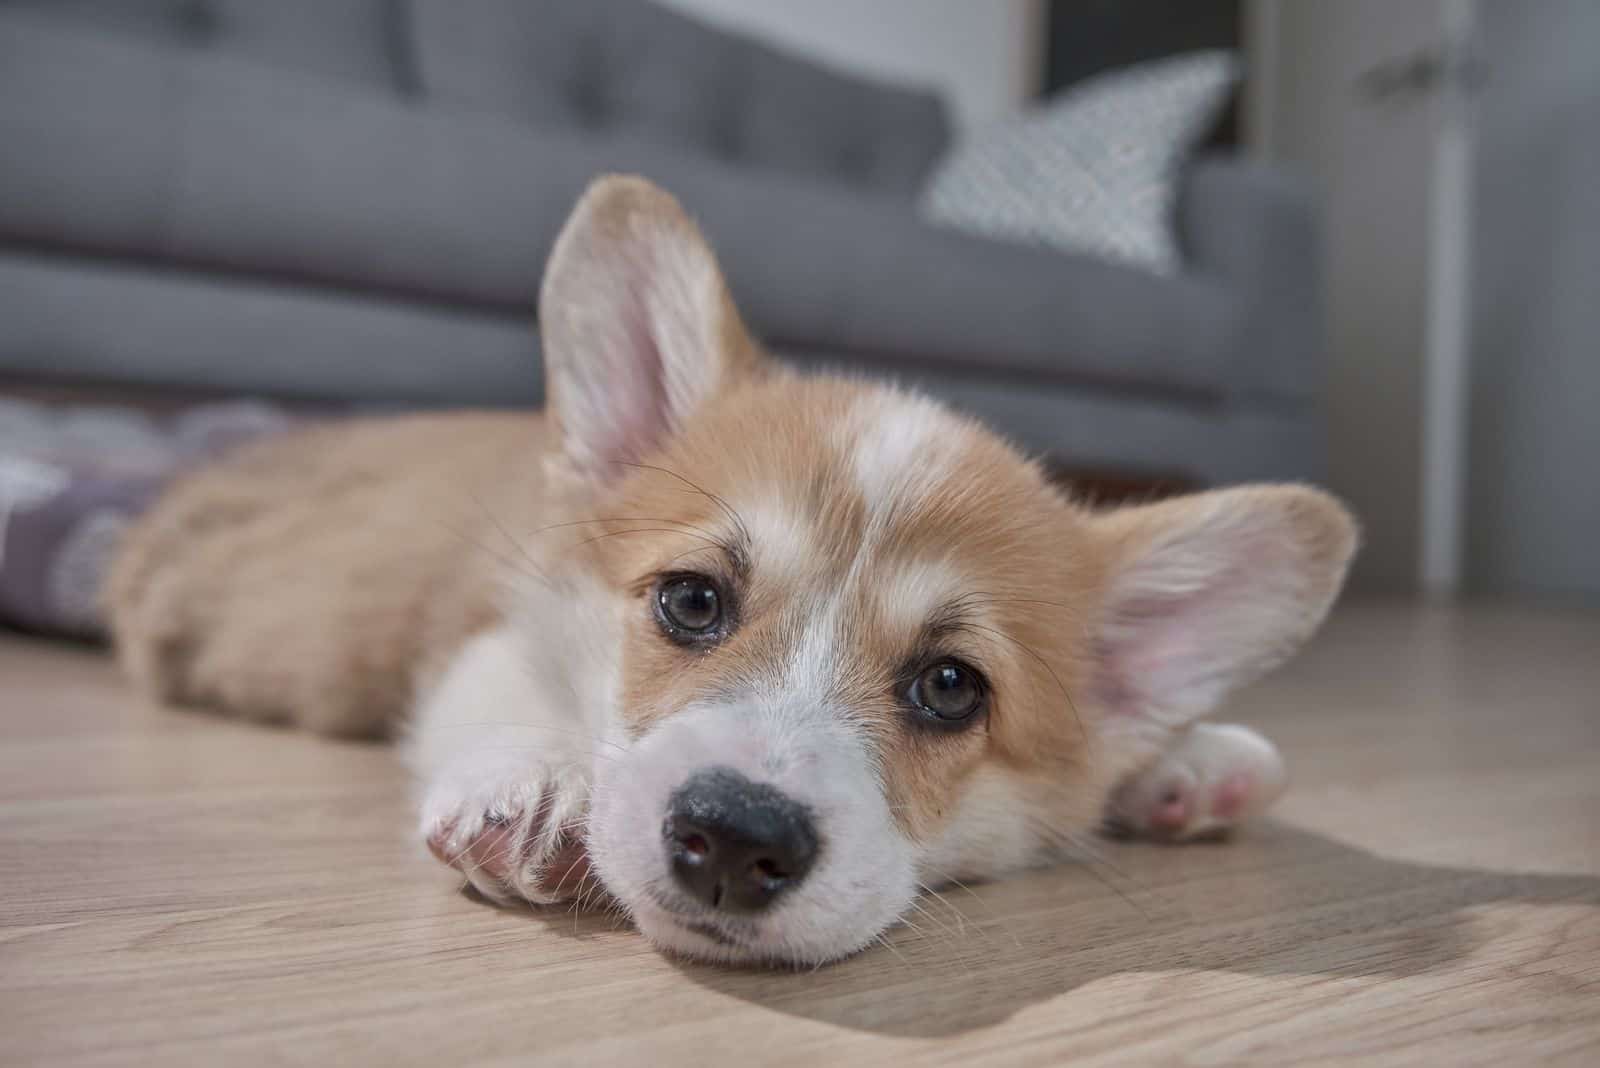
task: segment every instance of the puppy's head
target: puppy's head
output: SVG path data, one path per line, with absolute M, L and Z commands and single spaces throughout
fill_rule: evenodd
M 1070 502 L 999 438 L 929 400 L 875 385 L 795 375 L 765 360 L 740 323 L 711 252 L 672 198 L 639 179 L 605 178 L 587 192 L 555 248 L 540 304 L 552 410 L 560 430 L 549 478 L 571 507 L 588 589 L 607 601 L 614 629 L 582 639 L 621 648 L 598 720 L 605 731 L 587 839 L 596 872 L 646 935 L 665 948 L 704 958 L 818 963 L 862 949 L 903 913 L 924 883 L 994 874 L 1045 859 L 1071 835 L 1094 824 L 1113 780 L 1156 753 L 1164 733 L 1211 708 L 1227 690 L 1277 662 L 1315 627 L 1335 594 L 1354 541 L 1348 516 L 1327 496 L 1302 488 L 1248 488 L 1097 515 Z

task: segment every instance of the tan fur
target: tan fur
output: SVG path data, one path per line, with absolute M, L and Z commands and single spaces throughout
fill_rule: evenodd
M 708 693 L 766 674 L 779 674 L 816 604 L 815 593 L 839 587 L 852 566 L 869 576 L 902 561 L 950 558 L 967 574 L 972 629 L 926 642 L 922 625 L 895 631 L 869 580 L 848 607 L 850 662 L 831 693 L 818 693 L 864 716 L 883 753 L 891 801 L 909 831 L 926 834 L 937 827 L 953 789 L 985 759 L 1028 773 L 1082 781 L 1091 735 L 1067 697 L 1080 686 L 1077 640 L 1085 560 L 1063 549 L 1085 517 L 1052 493 L 1040 472 L 973 425 L 941 413 L 961 437 L 962 462 L 875 535 L 867 529 L 875 514 L 848 477 L 853 439 L 820 439 L 811 428 L 836 422 L 869 387 L 855 382 L 770 375 L 728 390 L 656 462 L 664 470 L 689 472 L 721 500 L 695 493 L 655 471 L 642 471 L 623 485 L 613 512 L 634 522 L 613 524 L 603 545 L 613 585 L 634 591 L 638 606 L 628 627 L 624 713 L 635 733 Z M 997 699 L 987 727 L 971 732 L 941 734 L 910 724 L 901 701 L 901 672 L 938 654 L 959 655 L 988 669 Z M 739 591 L 740 625 L 728 642 L 708 654 L 663 642 L 650 613 L 651 578 L 677 568 L 714 571 L 728 589 Z M 801 571 L 786 569 L 775 578 L 756 563 L 744 580 L 705 535 L 736 539 L 737 512 L 776 497 L 826 539 Z
M 781 487 L 797 487 L 792 503 L 832 539 L 818 570 L 770 584 L 752 575 L 736 636 L 710 656 L 662 641 L 647 603 L 653 575 L 676 567 L 709 570 L 732 579 L 729 562 L 699 532 L 734 536 L 723 505 L 655 469 L 636 470 L 592 517 L 580 506 L 547 512 L 538 505 L 544 429 L 539 416 L 457 415 L 360 422 L 314 430 L 246 451 L 181 483 L 130 535 L 108 585 L 117 644 L 134 678 L 160 699 L 347 735 L 380 734 L 403 713 L 417 686 L 471 634 L 498 618 L 497 575 L 502 568 L 581 566 L 592 557 L 639 605 L 627 630 L 625 712 L 634 731 L 738 677 L 773 670 L 806 622 L 804 589 L 836 582 L 860 550 L 869 508 L 847 480 L 851 440 L 821 440 L 812 435 L 867 388 L 855 382 L 766 374 L 732 386 L 707 407 L 704 418 L 650 463 L 664 471 L 689 472 L 735 511 Z M 882 742 L 891 798 L 910 832 L 931 834 L 959 783 L 986 760 L 1021 775 L 1039 790 L 1099 793 L 1121 769 L 1096 769 L 1092 762 L 1099 709 L 1088 689 L 1085 640 L 1105 577 L 1196 502 L 1180 501 L 1096 516 L 1053 493 L 1038 470 L 971 426 L 963 462 L 919 504 L 882 532 L 873 567 L 901 558 L 955 557 L 969 577 L 982 629 L 940 646 L 988 668 L 997 700 L 983 731 L 948 736 L 910 729 L 897 699 L 895 670 L 924 653 L 917 634 L 885 630 L 882 607 L 864 597 L 849 613 L 859 649 L 856 672 L 839 680 L 841 702 L 864 711 Z M 1305 531 L 1292 547 L 1325 560 L 1308 571 L 1333 584 L 1351 539 L 1319 494 L 1293 487 L 1251 490 Z M 1284 636 L 1287 647 L 1317 620 L 1304 617 Z
M 523 415 L 464 414 L 354 421 L 304 431 L 251 448 L 181 481 L 128 533 L 105 588 L 113 633 L 123 662 L 136 682 L 158 700 L 209 707 L 246 718 L 293 723 L 334 735 L 382 734 L 404 711 L 418 682 L 493 614 L 493 558 L 507 552 L 488 516 L 512 518 L 524 492 L 536 497 L 544 435 L 539 419 Z
M 1185 583 L 1211 550 L 1205 538 L 1232 517 L 1273 534 L 1260 551 L 1292 578 L 1273 636 L 1233 668 L 1242 679 L 1270 667 L 1317 624 L 1336 591 L 1355 541 L 1354 528 L 1338 503 L 1311 489 L 1287 486 L 1209 495 L 1098 515 L 1052 489 L 1038 468 L 972 421 L 859 381 L 800 377 L 766 361 L 739 321 L 708 249 L 672 199 L 637 179 L 610 179 L 586 196 L 557 246 L 540 305 L 548 352 L 565 353 L 578 393 L 552 378 L 552 405 L 604 432 L 606 421 L 572 406 L 591 403 L 598 376 L 621 374 L 614 345 L 661 348 L 668 433 L 637 453 L 612 454 L 569 438 L 571 427 L 531 415 L 457 414 L 337 423 L 253 448 L 181 482 L 130 532 L 107 585 L 113 632 L 131 675 L 156 698 L 353 736 L 386 732 L 468 637 L 501 619 L 515 572 L 593 572 L 624 606 L 621 718 L 631 734 L 734 685 L 778 679 L 828 604 L 839 601 L 841 650 L 817 697 L 847 710 L 872 739 L 894 817 L 910 839 L 928 842 L 952 819 L 968 781 L 1005 782 L 1032 818 L 1066 834 L 1090 822 L 1114 780 L 1153 758 L 1148 744 L 1116 746 L 1115 699 L 1103 677 L 1104 635 L 1155 595 L 1139 582 Z M 738 627 L 715 649 L 685 649 L 664 638 L 651 613 L 658 578 L 682 569 L 712 574 L 737 599 Z M 943 732 L 914 722 L 903 701 L 906 673 L 942 655 L 980 665 L 993 690 L 988 718 L 971 730 Z M 871 457 L 880 412 L 904 421 L 933 420 L 924 455 L 887 469 L 888 489 L 863 490 L 861 456 Z M 882 596 L 877 578 L 919 568 L 960 576 L 961 595 L 914 620 Z M 744 514 L 775 515 L 786 536 L 753 544 L 745 539 Z M 643 322 L 610 315 L 611 302 L 634 299 L 649 311 Z

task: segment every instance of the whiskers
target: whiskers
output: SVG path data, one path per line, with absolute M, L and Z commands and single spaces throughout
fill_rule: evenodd
M 741 547 L 750 545 L 749 530 L 742 517 L 724 498 L 689 479 L 680 473 L 661 466 L 620 460 L 611 461 L 623 466 L 664 475 L 673 479 L 680 483 L 690 491 L 703 497 L 718 507 L 728 518 L 732 524 L 736 533 L 736 543 L 730 547 L 734 552 L 736 559 L 743 554 L 738 551 Z
M 1121 901 L 1147 919 L 1151 917 L 1151 912 L 1134 895 L 1154 899 L 1159 905 L 1166 906 L 1171 903 L 1154 890 L 1140 882 L 1127 871 L 1110 860 L 1103 845 L 1093 840 L 1089 833 L 1072 832 L 1046 826 L 1038 821 L 1034 821 L 1042 838 L 1060 859 L 1089 874 L 1118 897 Z
M 994 950 L 997 936 L 1003 936 L 1010 949 L 1020 951 L 1026 949 L 1024 941 L 1007 917 L 1006 907 L 993 900 L 994 896 L 1010 897 L 1007 881 L 988 884 L 983 894 L 949 872 L 925 868 L 927 879 L 917 882 L 921 895 L 898 924 L 917 944 L 944 953 L 958 951 L 975 936 L 979 949 Z M 1124 905 L 1148 920 L 1153 914 L 1140 899 L 1154 896 L 1160 906 L 1171 904 L 1110 859 L 1105 850 L 1087 834 L 1063 830 L 1036 818 L 1027 820 L 1054 859 L 1090 875 Z M 985 915 L 976 918 L 937 888 L 960 890 Z M 1049 868 L 1034 873 L 1041 879 L 1052 878 Z M 879 942 L 896 941 L 904 949 L 906 941 L 880 937 Z M 1035 892 L 1037 882 L 1027 892 Z

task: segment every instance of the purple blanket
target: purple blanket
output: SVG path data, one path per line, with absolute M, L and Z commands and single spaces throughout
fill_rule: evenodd
M 293 421 L 282 409 L 254 402 L 197 405 L 161 419 L 127 407 L 58 407 L 0 397 L 0 623 L 35 631 L 93 637 L 104 632 L 98 590 L 120 533 L 174 475 L 246 440 L 287 428 Z

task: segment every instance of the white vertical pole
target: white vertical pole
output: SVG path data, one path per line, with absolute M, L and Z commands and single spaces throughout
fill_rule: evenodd
M 1464 533 L 1464 492 L 1467 463 L 1468 389 L 1472 270 L 1472 175 L 1474 140 L 1472 119 L 1473 93 L 1461 75 L 1471 52 L 1477 0 L 1441 0 L 1446 74 L 1441 83 L 1439 98 L 1440 125 L 1433 162 L 1424 363 L 1420 519 L 1421 530 L 1419 570 L 1424 593 L 1447 597 L 1454 596 L 1461 586 Z

